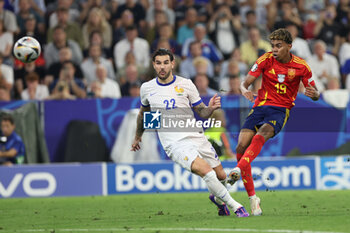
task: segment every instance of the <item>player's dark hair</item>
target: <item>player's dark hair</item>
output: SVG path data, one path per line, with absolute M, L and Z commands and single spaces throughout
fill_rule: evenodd
M 290 33 L 287 29 L 283 28 L 281 28 L 272 32 L 269 37 L 270 41 L 273 40 L 281 40 L 287 43 L 288 44 L 292 44 L 293 39 Z
M 152 56 L 152 61 L 154 62 L 156 57 L 159 56 L 164 56 L 168 55 L 170 57 L 170 61 L 173 61 L 174 60 L 174 56 L 172 52 L 169 50 L 165 48 L 160 48 L 154 52 Z
M 8 114 L 3 114 L 1 118 L 1 121 L 7 121 L 11 123 L 13 126 L 14 124 L 14 117 L 13 119 L 12 115 Z

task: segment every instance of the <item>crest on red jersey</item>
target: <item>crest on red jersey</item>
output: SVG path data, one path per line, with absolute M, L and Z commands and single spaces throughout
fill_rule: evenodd
M 288 69 L 288 76 L 289 80 L 291 80 L 295 77 L 296 71 L 295 69 Z
M 285 79 L 285 75 L 283 74 L 279 74 L 277 75 L 278 77 L 278 81 L 281 83 L 283 83 Z

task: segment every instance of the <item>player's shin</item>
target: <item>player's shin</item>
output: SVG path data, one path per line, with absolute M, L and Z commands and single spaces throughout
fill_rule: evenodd
M 255 195 L 254 181 L 253 180 L 251 169 L 251 165 L 249 164 L 244 170 L 243 169 L 241 174 L 242 176 L 242 180 L 246 190 L 249 197 Z
M 246 150 L 243 156 L 240 160 L 237 165 L 241 170 L 245 170 L 245 169 L 256 157 L 260 152 L 265 142 L 265 138 L 263 136 L 259 135 L 255 135 L 252 140 L 250 145 L 249 146 Z
M 209 171 L 203 178 L 204 182 L 205 181 L 208 188 L 209 192 L 216 196 L 217 198 L 222 200 L 227 206 L 235 212 L 238 208 L 242 207 L 242 205 L 233 199 L 229 193 L 224 185 L 217 179 L 216 174 L 214 171 Z

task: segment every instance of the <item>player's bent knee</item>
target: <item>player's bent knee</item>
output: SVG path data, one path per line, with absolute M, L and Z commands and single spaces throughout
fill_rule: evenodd
M 199 157 L 197 157 L 192 163 L 191 167 L 191 171 L 196 174 L 202 177 L 206 175 L 209 172 L 213 170 L 206 161 Z
M 247 146 L 246 146 L 241 143 L 239 143 L 236 148 L 237 155 L 238 154 L 244 154 L 245 150 L 246 150 Z M 237 159 L 239 159 L 238 157 Z

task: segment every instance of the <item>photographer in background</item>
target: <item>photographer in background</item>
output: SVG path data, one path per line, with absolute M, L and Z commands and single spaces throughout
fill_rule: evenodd
M 3 165 L 10 166 L 14 164 L 22 164 L 24 161 L 25 151 L 25 147 L 23 142 L 20 136 L 14 131 L 15 129 L 15 125 L 14 120 L 12 116 L 8 114 L 4 114 L 2 117 L 1 122 L 1 126 L 0 149 L 0 164 Z

